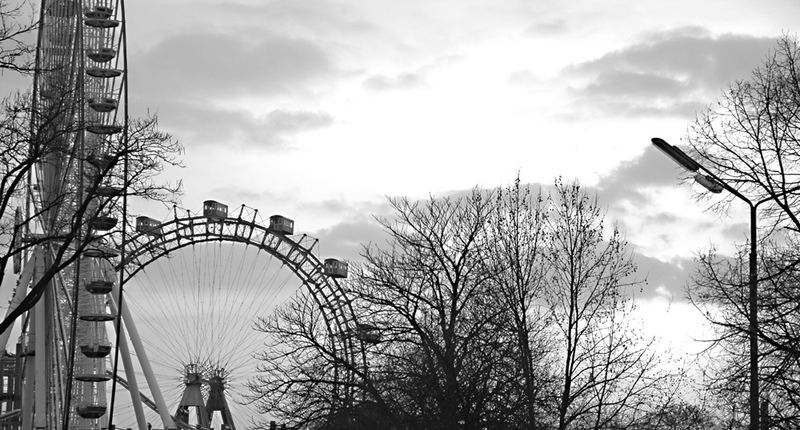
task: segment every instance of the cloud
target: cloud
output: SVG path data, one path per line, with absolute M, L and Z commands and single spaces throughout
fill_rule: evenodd
M 387 232 L 374 219 L 364 216 L 356 216 L 341 222 L 329 228 L 318 231 L 314 235 L 320 239 L 320 251 L 325 254 L 321 257 L 331 256 L 352 261 L 360 260 L 360 255 L 363 246 L 374 244 L 384 248 L 384 243 L 389 237 Z
M 749 240 L 750 226 L 748 222 L 737 222 L 726 226 L 722 231 L 724 237 L 732 242 L 741 243 L 743 244 Z
M 669 115 L 681 117 L 689 117 L 716 97 L 720 90 L 736 79 L 746 78 L 775 44 L 775 39 L 732 34 L 714 35 L 700 27 L 685 27 L 671 31 L 648 34 L 638 43 L 604 55 L 597 59 L 572 65 L 563 72 L 568 76 L 586 80 L 584 84 L 573 87 L 572 92 L 576 103 L 591 107 L 596 112 L 610 112 L 617 115 Z
M 230 14 L 232 18 L 238 22 L 249 21 L 261 26 L 280 27 L 290 27 L 296 30 L 301 29 L 318 34 L 322 32 L 350 33 L 361 36 L 381 31 L 376 24 L 360 17 L 358 9 L 340 2 L 335 2 L 315 0 L 274 0 L 276 1 L 243 3 L 228 1 L 212 5 L 215 13 L 220 14 Z
M 551 19 L 537 22 L 529 26 L 524 32 L 525 35 L 532 36 L 552 35 L 565 33 L 569 28 L 567 21 L 564 19 Z
M 510 73 L 508 80 L 510 84 L 515 85 L 528 86 L 544 82 L 545 81 L 530 70 L 518 70 Z
M 646 285 L 643 286 L 641 294 L 645 297 L 662 296 L 667 296 L 679 300 L 685 298 L 685 288 L 690 279 L 694 266 L 694 260 L 687 258 L 679 258 L 669 262 L 646 256 L 638 252 L 634 252 L 633 258 L 638 267 L 638 275 L 646 278 Z
M 416 73 L 404 73 L 391 77 L 383 75 L 373 75 L 366 79 L 363 84 L 364 87 L 370 90 L 376 91 L 397 90 L 402 90 L 418 88 L 424 85 L 424 81 L 421 75 Z
M 169 103 L 159 107 L 159 116 L 164 127 L 179 136 L 188 148 L 211 144 L 229 144 L 233 141 L 254 147 L 265 148 L 278 148 L 287 146 L 294 135 L 327 127 L 333 123 L 333 117 L 327 112 L 277 109 L 263 116 L 253 116 L 249 111 L 219 109 L 208 106 L 186 103 Z
M 623 162 L 607 174 L 601 177 L 597 186 L 605 201 L 618 202 L 623 199 L 627 199 L 637 203 L 644 203 L 649 198 L 642 191 L 643 187 L 676 185 L 683 171 L 656 149 L 648 147 L 642 154 L 632 160 Z
M 132 62 L 138 66 L 133 70 L 148 70 L 153 74 L 146 77 L 136 76 L 137 80 L 147 81 L 136 86 L 147 95 L 154 96 L 158 99 L 201 100 L 211 97 L 228 97 L 257 94 L 265 95 L 300 92 L 305 90 L 305 86 L 319 78 L 330 77 L 336 73 L 330 58 L 320 46 L 308 40 L 272 35 L 259 35 L 254 38 L 241 35 L 192 33 L 174 35 L 163 40 Z

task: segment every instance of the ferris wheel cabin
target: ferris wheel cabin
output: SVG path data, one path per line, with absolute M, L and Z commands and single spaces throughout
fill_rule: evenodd
M 203 206 L 203 215 L 207 218 L 212 221 L 220 221 L 227 218 L 228 212 L 228 206 L 222 203 L 212 200 L 205 200 Z
M 106 170 L 113 166 L 116 162 L 116 158 L 110 154 L 104 154 L 100 155 L 96 154 L 92 154 L 88 156 L 87 161 L 93 166 L 100 170 Z
M 113 12 L 113 8 L 107 6 L 97 5 L 91 10 L 87 10 L 84 14 L 86 18 L 95 19 L 108 19 L 112 16 Z
M 323 268 L 325 275 L 329 276 L 333 278 L 346 278 L 348 275 L 348 263 L 333 258 L 329 258 L 324 260 L 324 264 Z
M 80 349 L 83 354 L 88 357 L 93 358 L 100 358 L 105 357 L 109 355 L 111 351 L 111 343 L 101 343 L 91 344 L 88 343 L 80 345 Z
M 96 191 L 97 195 L 103 197 L 112 197 L 117 195 L 121 193 L 122 189 L 120 187 L 108 186 L 97 186 Z
M 284 217 L 280 215 L 274 215 L 269 218 L 270 222 L 269 231 L 276 232 L 282 234 L 289 235 L 293 234 L 294 225 L 294 221 L 288 218 Z
M 370 324 L 362 323 L 356 323 L 355 332 L 355 337 L 359 340 L 366 343 L 376 344 L 380 342 L 381 336 L 379 329 L 375 326 Z
M 88 98 L 87 102 L 90 108 L 97 112 L 103 113 L 110 112 L 118 108 L 118 102 L 114 98 L 108 97 L 101 97 L 99 98 Z
M 114 59 L 117 53 L 115 49 L 106 47 L 100 47 L 100 48 L 88 50 L 87 57 L 93 61 L 99 63 L 104 63 L 109 62 Z
M 136 218 L 136 232 L 149 235 L 157 236 L 161 235 L 161 222 L 152 218 L 144 216 L 140 216 Z
M 94 280 L 87 282 L 85 286 L 86 290 L 93 294 L 105 294 L 111 292 L 113 287 L 113 283 L 102 279 Z
M 85 19 L 84 22 L 88 27 L 103 28 L 111 28 L 119 26 L 119 21 L 110 19 L 113 13 L 113 8 L 105 6 L 97 5 L 91 10 L 84 12 Z
M 107 231 L 113 229 L 117 223 L 117 219 L 113 217 L 107 216 L 98 216 L 93 218 L 89 221 L 89 225 L 93 230 L 98 231 Z

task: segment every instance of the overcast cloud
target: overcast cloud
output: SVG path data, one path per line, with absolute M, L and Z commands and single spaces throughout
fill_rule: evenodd
M 611 115 L 672 115 L 689 118 L 706 105 L 725 87 L 734 80 L 748 77 L 752 70 L 774 46 L 774 38 L 760 37 L 738 34 L 715 35 L 707 29 L 700 27 L 684 27 L 668 31 L 652 33 L 644 36 L 639 42 L 608 53 L 597 59 L 572 65 L 565 69 L 565 73 L 586 79 L 587 83 L 572 88 L 576 104 L 590 104 L 596 110 Z

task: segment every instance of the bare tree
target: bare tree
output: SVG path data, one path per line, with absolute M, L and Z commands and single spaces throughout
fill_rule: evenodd
M 800 230 L 797 208 L 800 197 L 800 147 L 798 137 L 800 126 L 800 53 L 797 37 L 785 35 L 748 78 L 731 84 L 716 103 L 710 106 L 690 127 L 688 139 L 695 157 L 754 203 L 761 202 L 758 215 L 760 229 L 758 277 L 758 298 L 759 382 L 770 412 L 773 427 L 792 428 L 798 426 L 798 399 L 796 394 L 798 341 L 793 312 L 797 301 L 796 273 L 800 258 L 795 251 L 797 239 L 792 235 Z M 716 328 L 712 351 L 714 365 L 709 370 L 713 383 L 710 388 L 734 405 L 742 405 L 742 394 L 750 391 L 747 386 L 751 312 L 748 305 L 746 260 L 742 250 L 730 258 L 724 258 L 712 250 L 700 257 L 698 272 L 689 288 L 690 298 Z M 724 211 L 732 201 L 728 197 L 714 207 Z M 737 407 L 732 416 L 736 420 L 741 413 Z
M 349 365 L 340 361 L 315 330 L 314 307 L 292 305 L 259 329 L 281 340 L 285 346 L 261 356 L 260 374 L 250 385 L 255 400 L 268 410 L 304 428 L 336 428 L 335 422 L 341 417 L 357 418 L 348 425 L 357 427 L 371 414 L 370 422 L 380 421 L 380 417 L 400 428 L 439 429 L 501 428 L 516 416 L 521 404 L 518 381 L 522 374 L 515 354 L 516 336 L 507 320 L 508 314 L 493 290 L 496 284 L 489 281 L 491 273 L 484 261 L 487 223 L 493 202 L 476 191 L 465 197 L 449 197 L 420 202 L 398 199 L 389 200 L 395 209 L 395 218 L 380 220 L 391 238 L 386 247 L 368 246 L 363 251 L 364 263 L 353 268 L 348 286 L 358 318 L 357 331 L 370 326 L 381 334 L 367 346 L 367 370 L 352 369 L 360 394 L 352 405 L 340 405 L 338 411 L 322 400 L 309 404 L 310 399 L 328 397 L 336 384 L 347 384 L 324 372 Z M 325 388 L 317 394 L 311 390 Z
M 791 429 L 800 425 L 800 361 L 800 320 L 798 316 L 800 293 L 800 270 L 795 263 L 798 259 L 795 242 L 790 239 L 789 246 L 766 242 L 761 246 L 759 271 L 760 275 L 759 290 L 759 375 L 764 413 L 763 419 L 768 419 L 772 428 Z M 710 378 L 709 391 L 736 407 L 730 411 L 731 419 L 743 421 L 747 418 L 747 397 L 749 377 L 749 310 L 747 288 L 748 277 L 746 252 L 742 250 L 732 257 L 724 257 L 712 250 L 700 257 L 698 268 L 689 289 L 689 298 L 715 328 L 708 354 L 710 358 L 706 371 Z
M 337 393 L 346 388 L 346 383 L 336 373 L 336 369 L 351 365 L 333 348 L 320 308 L 307 291 L 303 291 L 270 317 L 258 319 L 255 328 L 266 335 L 268 340 L 263 351 L 255 357 L 259 362 L 256 375 L 247 383 L 249 391 L 248 400 L 254 403 L 260 412 L 279 417 L 296 428 L 322 428 L 327 421 L 342 409 Z M 268 428 L 267 421 L 255 423 L 258 428 Z
M 503 360 L 512 336 L 502 330 L 504 312 L 492 291 L 491 274 L 483 263 L 484 250 L 490 245 L 485 242 L 485 228 L 492 209 L 491 202 L 476 191 L 465 197 L 432 199 L 426 202 L 412 202 L 406 199 L 389 200 L 395 209 L 396 220 L 381 220 L 391 239 L 388 249 L 368 247 L 363 254 L 365 262 L 355 287 L 356 295 L 368 311 L 369 322 L 381 328 L 383 335 L 381 352 L 385 365 L 372 371 L 375 378 L 389 381 L 384 397 L 400 400 L 394 405 L 406 415 L 416 415 L 423 428 L 450 429 L 460 428 L 473 429 L 498 425 L 503 419 L 504 407 L 497 401 L 509 386 L 502 383 L 508 375 Z
M 9 70 L 17 72 L 29 72 L 33 70 L 33 55 L 35 51 L 35 34 L 38 27 L 38 18 L 33 2 L 26 0 L 0 0 L 0 70 Z
M 517 362 L 522 374 L 520 392 L 522 397 L 525 420 L 521 420 L 524 428 L 536 428 L 545 421 L 552 411 L 546 410 L 556 377 L 553 373 L 551 360 L 557 347 L 549 327 L 549 313 L 543 297 L 546 286 L 547 263 L 545 256 L 548 239 L 546 232 L 546 223 L 548 215 L 548 199 L 543 197 L 541 188 L 534 194 L 530 187 L 522 186 L 518 175 L 512 186 L 497 191 L 496 202 L 488 220 L 487 259 L 493 273 L 491 281 L 497 285 L 493 288 L 499 292 L 504 308 L 508 311 L 510 327 L 515 339 Z
M 376 428 L 389 421 L 399 429 L 461 429 L 608 428 L 623 428 L 651 422 L 650 417 L 678 397 L 677 380 L 650 348 L 653 340 L 642 338 L 627 319 L 633 303 L 626 288 L 640 285 L 620 232 L 605 235 L 601 210 L 578 185 L 557 184 L 554 211 L 549 217 L 547 200 L 516 183 L 495 196 L 479 192 L 418 202 L 402 199 L 390 199 L 396 216 L 379 220 L 390 237 L 386 245 L 364 247 L 362 264 L 354 266 L 347 287 L 357 319 L 353 336 L 363 340 L 366 329 L 366 369 L 352 369 L 352 382 L 338 380 L 329 372 L 347 366 L 328 345 L 318 322 L 319 309 L 311 301 L 295 302 L 258 328 L 276 339 L 260 358 L 260 374 L 249 386 L 264 412 L 275 413 L 303 428 Z M 332 391 L 349 383 L 359 390 L 352 405 L 330 404 Z
M 15 318 L 35 304 L 52 278 L 71 264 L 88 245 L 110 241 L 115 233 L 91 228 L 94 219 L 107 216 L 119 218 L 121 198 L 134 196 L 162 201 L 173 201 L 180 189 L 180 184 L 159 183 L 156 177 L 166 165 L 179 166 L 182 146 L 168 134 L 159 130 L 156 117 L 132 120 L 130 124 L 126 143 L 121 133 L 103 140 L 90 151 L 81 150 L 81 125 L 63 119 L 73 107 L 66 103 L 56 103 L 39 110 L 27 94 L 6 100 L 0 119 L 0 283 L 10 274 L 9 263 L 20 259 L 38 246 L 45 247 L 48 260 L 46 269 L 23 301 L 0 325 L 0 332 L 5 331 Z M 124 178 L 123 159 L 128 157 L 128 178 Z M 42 169 L 46 166 L 61 166 L 56 169 Z
M 697 160 L 754 202 L 769 198 L 774 204 L 762 206 L 762 219 L 769 218 L 772 225 L 784 225 L 800 231 L 800 219 L 795 212 L 800 196 L 800 115 L 800 61 L 797 38 L 785 36 L 779 39 L 776 47 L 752 73 L 749 79 L 733 82 L 716 103 L 703 112 L 690 127 L 687 139 Z M 733 197 L 729 196 L 719 207 L 725 210 Z
M 590 197 L 577 183 L 567 184 L 556 181 L 553 215 L 548 219 L 548 228 L 551 235 L 547 258 L 550 269 L 546 294 L 561 343 L 561 390 L 557 403 L 559 429 L 576 428 L 629 428 L 636 424 L 646 407 L 663 402 L 673 394 L 673 390 L 662 390 L 673 375 L 663 369 L 651 347 L 654 340 L 641 337 L 630 325 L 629 316 L 632 305 L 629 289 L 643 282 L 635 277 L 636 269 L 621 233 L 615 228 L 606 235 L 603 213 L 595 198 Z

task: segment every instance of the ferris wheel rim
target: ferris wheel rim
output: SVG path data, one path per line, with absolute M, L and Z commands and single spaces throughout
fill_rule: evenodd
M 322 262 L 313 252 L 313 246 L 306 247 L 289 235 L 274 232 L 255 218 L 251 220 L 239 216 L 211 219 L 203 215 L 188 214 L 184 218 L 179 216 L 175 216 L 159 225 L 159 234 L 154 235 L 152 231 L 140 232 L 126 239 L 124 253 L 126 259 L 115 266 L 115 270 L 123 272 L 123 285 L 149 265 L 174 252 L 192 245 L 217 242 L 238 243 L 264 251 L 288 267 L 310 294 L 322 315 L 326 330 L 331 337 L 333 352 L 346 360 L 349 365 L 348 373 L 365 365 L 366 351 L 362 341 L 353 339 L 352 334 L 356 325 L 356 316 L 346 292 L 335 278 L 325 275 Z M 225 226 L 229 229 L 227 233 L 223 232 Z M 131 270 L 127 270 L 131 265 L 136 266 Z M 310 236 L 302 235 L 301 240 Z

